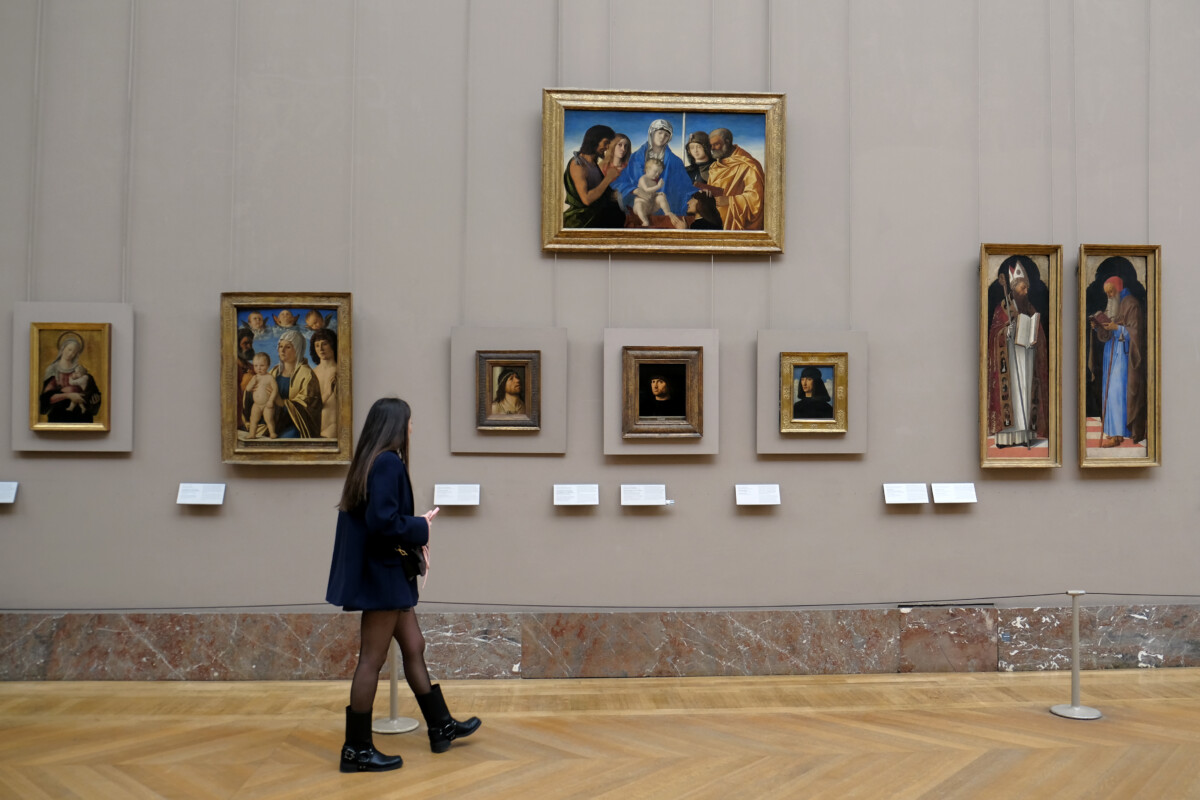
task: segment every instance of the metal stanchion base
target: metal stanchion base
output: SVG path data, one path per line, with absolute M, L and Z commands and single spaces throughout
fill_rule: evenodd
M 1066 704 L 1053 705 L 1049 710 L 1052 714 L 1065 718 L 1087 720 L 1098 719 L 1102 717 L 1102 713 L 1097 709 L 1081 705 L 1077 706 Z
M 402 717 L 394 718 L 379 718 L 374 720 L 372 727 L 373 733 L 386 734 L 394 734 L 411 732 L 419 727 L 418 721 L 412 718 Z

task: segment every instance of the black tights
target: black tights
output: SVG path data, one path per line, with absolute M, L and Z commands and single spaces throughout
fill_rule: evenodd
M 349 705 L 354 712 L 372 712 L 380 672 L 388 654 L 390 640 L 394 637 L 401 653 L 406 681 L 415 695 L 428 694 L 432 689 L 424 657 L 425 642 L 414 610 L 370 610 L 362 612 L 359 659 L 352 681 Z

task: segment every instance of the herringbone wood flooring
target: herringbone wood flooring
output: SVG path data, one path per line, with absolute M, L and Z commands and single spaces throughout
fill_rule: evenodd
M 1048 706 L 1069 701 L 1069 674 L 1057 673 L 592 680 L 508 680 L 444 682 L 445 694 L 459 717 L 477 714 L 485 720 L 481 731 L 440 756 L 430 754 L 423 728 L 412 734 L 375 737 L 380 750 L 405 756 L 402 770 L 378 775 L 342 775 L 337 769 L 347 682 L 145 683 L 0 683 L 0 798 L 41 798 L 611 798 L 1200 798 L 1200 669 L 1084 672 L 1082 701 L 1105 713 L 1099 721 L 1071 721 L 1048 714 Z M 420 717 L 407 692 L 400 703 L 401 715 Z M 385 680 L 376 703 L 380 714 L 388 708 Z

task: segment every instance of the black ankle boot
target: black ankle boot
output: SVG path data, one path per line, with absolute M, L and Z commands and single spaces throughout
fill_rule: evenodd
M 346 728 L 345 741 L 341 751 L 340 772 L 378 772 L 399 769 L 402 765 L 402 758 L 398 756 L 390 756 L 379 753 L 373 746 L 371 722 L 373 715 L 369 712 L 355 712 L 347 705 L 346 710 Z
M 415 696 L 427 725 L 431 748 L 433 753 L 442 753 L 448 750 L 453 739 L 465 737 L 476 731 L 481 725 L 481 721 L 476 717 L 460 722 L 451 717 L 442 695 L 440 685 L 434 684 L 429 694 Z

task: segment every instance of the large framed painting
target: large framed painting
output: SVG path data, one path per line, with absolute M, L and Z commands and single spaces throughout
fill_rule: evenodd
M 109 431 L 111 415 L 111 324 L 78 322 L 35 322 L 30 323 L 29 428 L 35 431 Z
M 783 253 L 784 240 L 785 95 L 768 93 L 686 93 L 643 91 L 544 89 L 543 96 L 542 207 L 543 250 L 551 251 L 698 253 Z
M 1061 290 L 1062 248 L 1057 245 L 981 244 L 979 274 L 980 331 L 979 336 L 979 441 L 981 466 L 986 468 L 1009 467 L 1061 467 Z
M 225 293 L 221 295 L 221 369 L 222 453 L 225 463 L 270 464 L 347 464 L 352 457 L 351 328 L 351 297 L 349 293 Z
M 698 438 L 703 435 L 703 347 L 655 346 L 625 346 L 622 351 L 622 438 L 627 439 L 663 439 Z
M 1160 246 L 1148 245 L 1084 245 L 1079 248 L 1079 353 L 1078 376 L 1079 457 L 1081 467 L 1145 467 L 1161 465 L 1160 331 L 1161 283 Z
M 780 357 L 780 401 L 779 416 L 781 433 L 846 433 L 848 429 L 848 397 L 849 361 L 847 352 L 781 352 Z
M 540 430 L 541 382 L 541 351 L 497 351 L 476 351 L 476 430 L 498 431 L 536 432 Z

